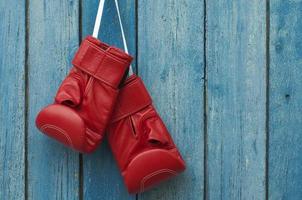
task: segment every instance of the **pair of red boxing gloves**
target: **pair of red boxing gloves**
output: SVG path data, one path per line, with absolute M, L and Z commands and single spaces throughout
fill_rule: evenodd
M 73 66 L 70 72 L 61 85 L 55 97 L 55 102 L 41 110 L 36 119 L 36 125 L 43 133 L 72 148 L 80 152 L 87 153 L 93 152 L 107 135 L 111 149 L 117 162 L 127 188 L 130 193 L 139 193 L 155 185 L 160 182 L 181 172 L 185 169 L 185 164 L 163 122 L 153 106 L 151 98 L 142 81 L 138 76 L 134 75 L 127 77 L 128 68 L 133 58 L 118 48 L 110 46 L 89 35 L 81 44 L 72 62 Z

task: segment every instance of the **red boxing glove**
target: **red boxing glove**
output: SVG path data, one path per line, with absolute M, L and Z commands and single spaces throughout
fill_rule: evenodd
M 160 117 L 152 105 L 152 101 L 141 79 L 135 75 L 131 75 L 126 81 L 119 94 L 112 120 L 108 128 L 108 138 L 110 146 L 120 169 L 129 193 L 137 193 L 142 192 L 149 188 L 166 179 L 172 177 L 185 170 L 185 164 L 170 135 Z
M 112 114 L 118 93 L 118 88 L 133 58 L 117 48 L 108 45 L 90 36 L 88 36 L 82 43 L 72 62 L 73 66 L 69 74 L 64 80 L 57 93 L 55 99 L 55 103 L 41 110 L 36 119 L 36 125 L 43 133 L 78 151 L 86 153 L 92 152 L 96 148 L 103 138 L 106 127 Z

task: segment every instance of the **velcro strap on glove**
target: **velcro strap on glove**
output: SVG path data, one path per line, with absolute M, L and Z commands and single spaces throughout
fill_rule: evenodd
M 126 81 L 119 93 L 117 101 L 111 122 L 115 122 L 128 116 L 135 113 L 144 108 L 152 104 L 152 100 L 143 82 L 138 76 L 134 75 L 131 75 Z
M 119 48 L 112 47 L 90 36 L 89 36 L 83 40 L 72 62 L 73 65 L 78 68 L 89 74 L 99 80 L 117 89 L 124 75 L 132 60 L 131 56 L 118 49 Z

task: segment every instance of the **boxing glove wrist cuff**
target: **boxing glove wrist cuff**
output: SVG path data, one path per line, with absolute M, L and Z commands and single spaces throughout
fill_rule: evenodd
M 118 102 L 115 107 L 115 108 L 111 122 L 113 122 L 117 121 L 134 113 L 152 104 L 152 100 L 149 94 L 142 81 L 138 76 L 134 75 L 131 75 L 127 80 L 124 85 L 124 87 L 120 90 L 117 102 Z
M 121 50 L 117 48 L 108 45 L 88 35 L 83 41 L 80 46 L 72 62 L 74 66 L 87 73 L 99 80 L 115 88 L 118 88 L 122 78 L 130 64 L 132 60 L 132 57 Z

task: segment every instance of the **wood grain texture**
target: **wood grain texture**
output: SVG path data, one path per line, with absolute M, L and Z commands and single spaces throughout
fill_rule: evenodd
M 274 200 L 285 199 L 298 200 L 302 198 L 302 171 L 301 169 L 302 163 L 302 110 L 302 37 L 301 33 L 302 27 L 302 0 L 286 1 L 277 0 L 271 1 L 270 10 L 270 57 L 269 106 L 269 167 L 269 199 Z
M 207 80 L 207 93 L 208 139 L 207 168 L 208 184 L 207 197 L 210 199 L 265 199 L 265 166 L 266 150 L 265 146 L 266 134 L 265 128 L 266 112 L 266 52 L 265 48 L 266 34 L 266 16 L 265 1 L 258 0 L 252 1 L 246 1 L 242 0 L 230 1 L 223 0 L 213 1 L 207 0 L 207 32 L 206 36 Z
M 1 79 L 0 88 L 0 172 L 0 199 L 24 199 L 25 193 L 25 132 L 24 134 L 25 126 L 25 57 L 25 1 L 0 1 L 0 81 Z
M 29 66 L 29 103 L 28 107 L 29 111 L 28 150 L 28 199 L 70 200 L 79 198 L 79 154 L 58 143 L 39 132 L 35 126 L 35 119 L 38 112 L 45 106 L 53 102 L 58 87 L 69 71 L 71 64 L 71 60 L 78 47 L 79 35 L 79 11 L 79 1 L 51 1 L 29 0 L 29 22 L 28 26 L 29 32 L 29 42 L 28 40 L 29 52 L 28 58 Z
M 95 199 L 118 200 L 135 199 L 135 195 L 129 195 L 124 184 L 118 168 L 106 141 L 104 141 L 96 152 L 91 155 L 84 155 L 83 160 L 83 179 L 84 199 L 95 200 Z M 111 45 L 113 45 L 123 49 L 122 39 L 115 6 L 114 0 L 106 0 L 105 4 L 102 21 L 100 29 L 99 38 L 103 41 Z M 131 0 L 120 0 L 119 3 L 121 15 L 130 54 L 135 57 L 136 52 L 135 48 L 136 44 L 135 9 L 135 1 Z M 94 23 L 99 1 L 97 0 L 91 0 L 87 1 L 82 1 L 82 36 L 84 37 L 89 34 L 92 34 Z M 132 66 L 135 67 L 135 58 Z
M 204 148 L 203 101 L 203 77 L 204 67 L 203 58 L 204 54 L 203 43 L 203 0 L 197 0 L 192 1 L 186 0 L 154 1 L 140 0 L 138 3 L 138 73 L 143 79 L 153 98 L 154 104 L 170 132 L 183 157 L 187 164 L 187 168 L 185 172 L 172 180 L 164 183 L 148 192 L 139 195 L 137 199 L 177 199 L 181 200 L 186 199 L 202 199 L 204 187 Z

